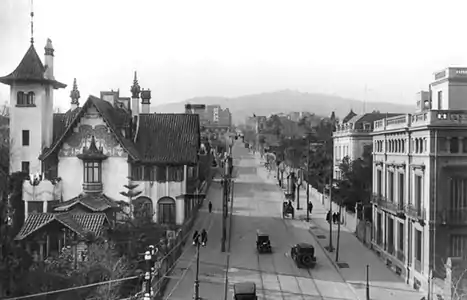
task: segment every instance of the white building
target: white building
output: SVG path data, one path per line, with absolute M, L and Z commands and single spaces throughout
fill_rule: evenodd
M 428 276 L 433 270 L 435 277 L 443 278 L 445 272 L 443 263 L 447 257 L 460 257 L 465 250 L 467 223 L 467 117 L 467 68 L 448 68 L 435 74 L 434 82 L 430 85 L 431 91 L 417 94 L 417 110 L 412 114 L 387 118 L 374 122 L 373 141 L 373 194 L 373 218 L 374 230 L 372 246 L 394 270 L 417 288 L 427 289 Z
M 54 78 L 54 50 L 49 39 L 45 48 L 45 65 L 40 59 L 32 43 L 19 65 L 11 74 L 0 78 L 0 82 L 10 86 L 10 172 L 22 171 L 43 176 L 36 182 L 25 180 L 23 187 L 23 198 L 25 202 L 26 220 L 18 239 L 25 239 L 54 220 L 63 223 L 64 212 L 73 215 L 92 214 L 104 216 L 104 218 L 94 218 L 99 224 L 82 224 L 82 218 L 75 218 L 76 227 L 74 231 L 78 234 L 100 227 L 105 220 L 113 222 L 117 217 L 124 202 L 131 213 L 148 215 L 156 222 L 171 225 L 180 225 L 190 216 L 195 204 L 192 197 L 197 186 L 200 139 L 199 116 L 195 114 L 150 114 L 151 91 L 141 90 L 135 75 L 130 98 L 120 98 L 118 92 L 103 92 L 101 98 L 89 96 L 81 107 L 79 102 L 80 96 L 75 79 L 71 95 L 71 108 L 65 113 L 53 113 L 53 90 L 67 87 Z M 136 186 L 133 195 L 120 194 L 129 190 L 124 186 Z M 131 206 L 129 196 L 133 196 Z

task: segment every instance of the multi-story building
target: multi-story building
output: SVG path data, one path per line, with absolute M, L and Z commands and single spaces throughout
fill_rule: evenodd
M 382 119 L 374 122 L 373 141 L 373 221 L 374 227 L 372 246 L 386 260 L 387 264 L 416 288 L 428 289 L 428 277 L 431 272 L 437 277 L 444 277 L 444 264 L 447 257 L 459 257 L 466 251 L 467 209 L 467 104 L 467 68 L 448 68 L 435 74 L 429 92 L 424 91 L 417 94 L 417 109 L 414 113 Z
M 23 198 L 25 206 L 25 224 L 16 239 L 27 240 L 37 247 L 37 238 L 41 241 L 40 252 L 45 255 L 51 247 L 56 248 L 62 242 L 63 232 L 48 231 L 50 224 L 58 225 L 76 235 L 84 236 L 88 231 L 98 234 L 103 224 L 118 220 L 124 214 L 132 217 L 138 214 L 144 214 L 155 222 L 172 226 L 182 225 L 195 209 L 193 186 L 198 178 L 200 139 L 199 116 L 194 114 L 151 114 L 149 110 L 151 97 L 150 91 L 141 89 L 135 74 L 130 98 L 120 98 L 117 92 L 102 92 L 101 98 L 89 96 L 81 107 L 79 102 L 80 94 L 75 80 L 70 95 L 72 107 L 65 113 L 53 113 L 53 90 L 67 86 L 54 78 L 54 50 L 49 39 L 45 48 L 45 65 L 40 59 L 32 43 L 16 69 L 8 75 L 0 78 L 0 82 L 10 86 L 10 173 L 21 171 L 34 174 L 34 178 L 23 182 Z M 134 190 L 133 196 L 126 193 L 130 186 Z
M 348 157 L 351 161 L 361 157 L 366 147 L 371 147 L 372 143 L 372 137 L 371 133 L 374 125 L 374 121 L 387 117 L 391 117 L 400 114 L 374 112 L 358 115 L 351 110 L 341 123 L 336 124 L 336 129 L 333 133 L 333 144 L 334 148 L 333 152 L 333 179 L 340 179 L 341 177 L 340 165 L 344 157 Z

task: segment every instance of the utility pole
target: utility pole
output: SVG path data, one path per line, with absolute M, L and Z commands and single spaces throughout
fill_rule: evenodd
M 311 221 L 310 220 L 310 206 L 309 208 L 310 203 L 309 190 L 310 164 L 310 152 L 311 150 L 309 136 L 307 136 L 307 174 L 306 192 L 307 206 L 307 222 Z
M 329 215 L 329 243 L 328 250 L 329 252 L 333 252 L 334 251 L 332 237 L 333 236 L 332 231 L 333 227 L 332 218 L 332 194 L 333 182 L 333 178 L 332 165 L 329 174 L 329 208 L 330 206 Z M 324 142 L 325 152 L 325 156 L 327 155 L 326 151 L 327 141 Z
M 342 203 L 339 204 L 338 219 L 338 225 L 337 238 L 336 253 L 335 257 L 335 261 L 338 262 L 339 258 L 339 254 L 340 240 L 341 220 L 342 204 Z
M 145 289 L 143 299 L 146 300 L 150 300 L 153 295 L 152 286 L 151 288 L 152 280 L 152 276 L 155 270 L 154 265 L 154 256 L 158 253 L 158 249 L 153 246 L 154 245 L 149 245 L 147 250 L 144 254 L 144 259 L 146 263 L 146 271 L 144 275 L 144 281 Z
M 229 164 L 229 159 L 225 159 L 224 165 L 223 186 L 223 206 L 222 227 L 221 252 L 225 252 L 226 250 L 226 237 L 227 231 L 226 226 L 226 222 L 228 206 L 229 188 L 230 178 L 229 173 L 230 169 Z
M 207 242 L 207 233 L 205 229 L 203 229 L 201 233 L 202 234 L 195 234 L 193 241 L 193 244 L 197 247 L 196 258 L 196 272 L 194 286 L 194 294 L 193 299 L 196 300 L 200 299 L 199 294 L 199 275 L 200 255 L 200 246 L 201 246 L 205 247 Z
M 369 265 L 367 265 L 366 268 L 366 300 L 371 300 L 370 298 L 370 294 L 369 277 Z

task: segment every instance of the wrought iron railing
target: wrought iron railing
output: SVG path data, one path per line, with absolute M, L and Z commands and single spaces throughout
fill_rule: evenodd
M 414 218 L 416 218 L 420 220 L 425 220 L 426 218 L 425 208 L 423 208 L 417 205 L 412 204 L 408 204 L 406 210 L 408 215 Z

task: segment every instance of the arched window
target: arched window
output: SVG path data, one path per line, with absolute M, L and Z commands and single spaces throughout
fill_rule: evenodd
M 140 197 L 134 200 L 133 199 L 134 214 L 135 218 L 152 218 L 153 214 L 153 204 L 151 199 L 147 197 Z
M 33 92 L 29 92 L 27 95 L 27 97 L 26 104 L 29 105 L 34 105 L 35 103 L 35 93 Z
M 20 91 L 18 92 L 17 93 L 17 105 L 26 105 L 26 98 L 24 92 Z
M 176 207 L 175 200 L 169 197 L 164 197 L 158 200 L 158 223 L 161 224 L 175 224 L 176 220 Z

